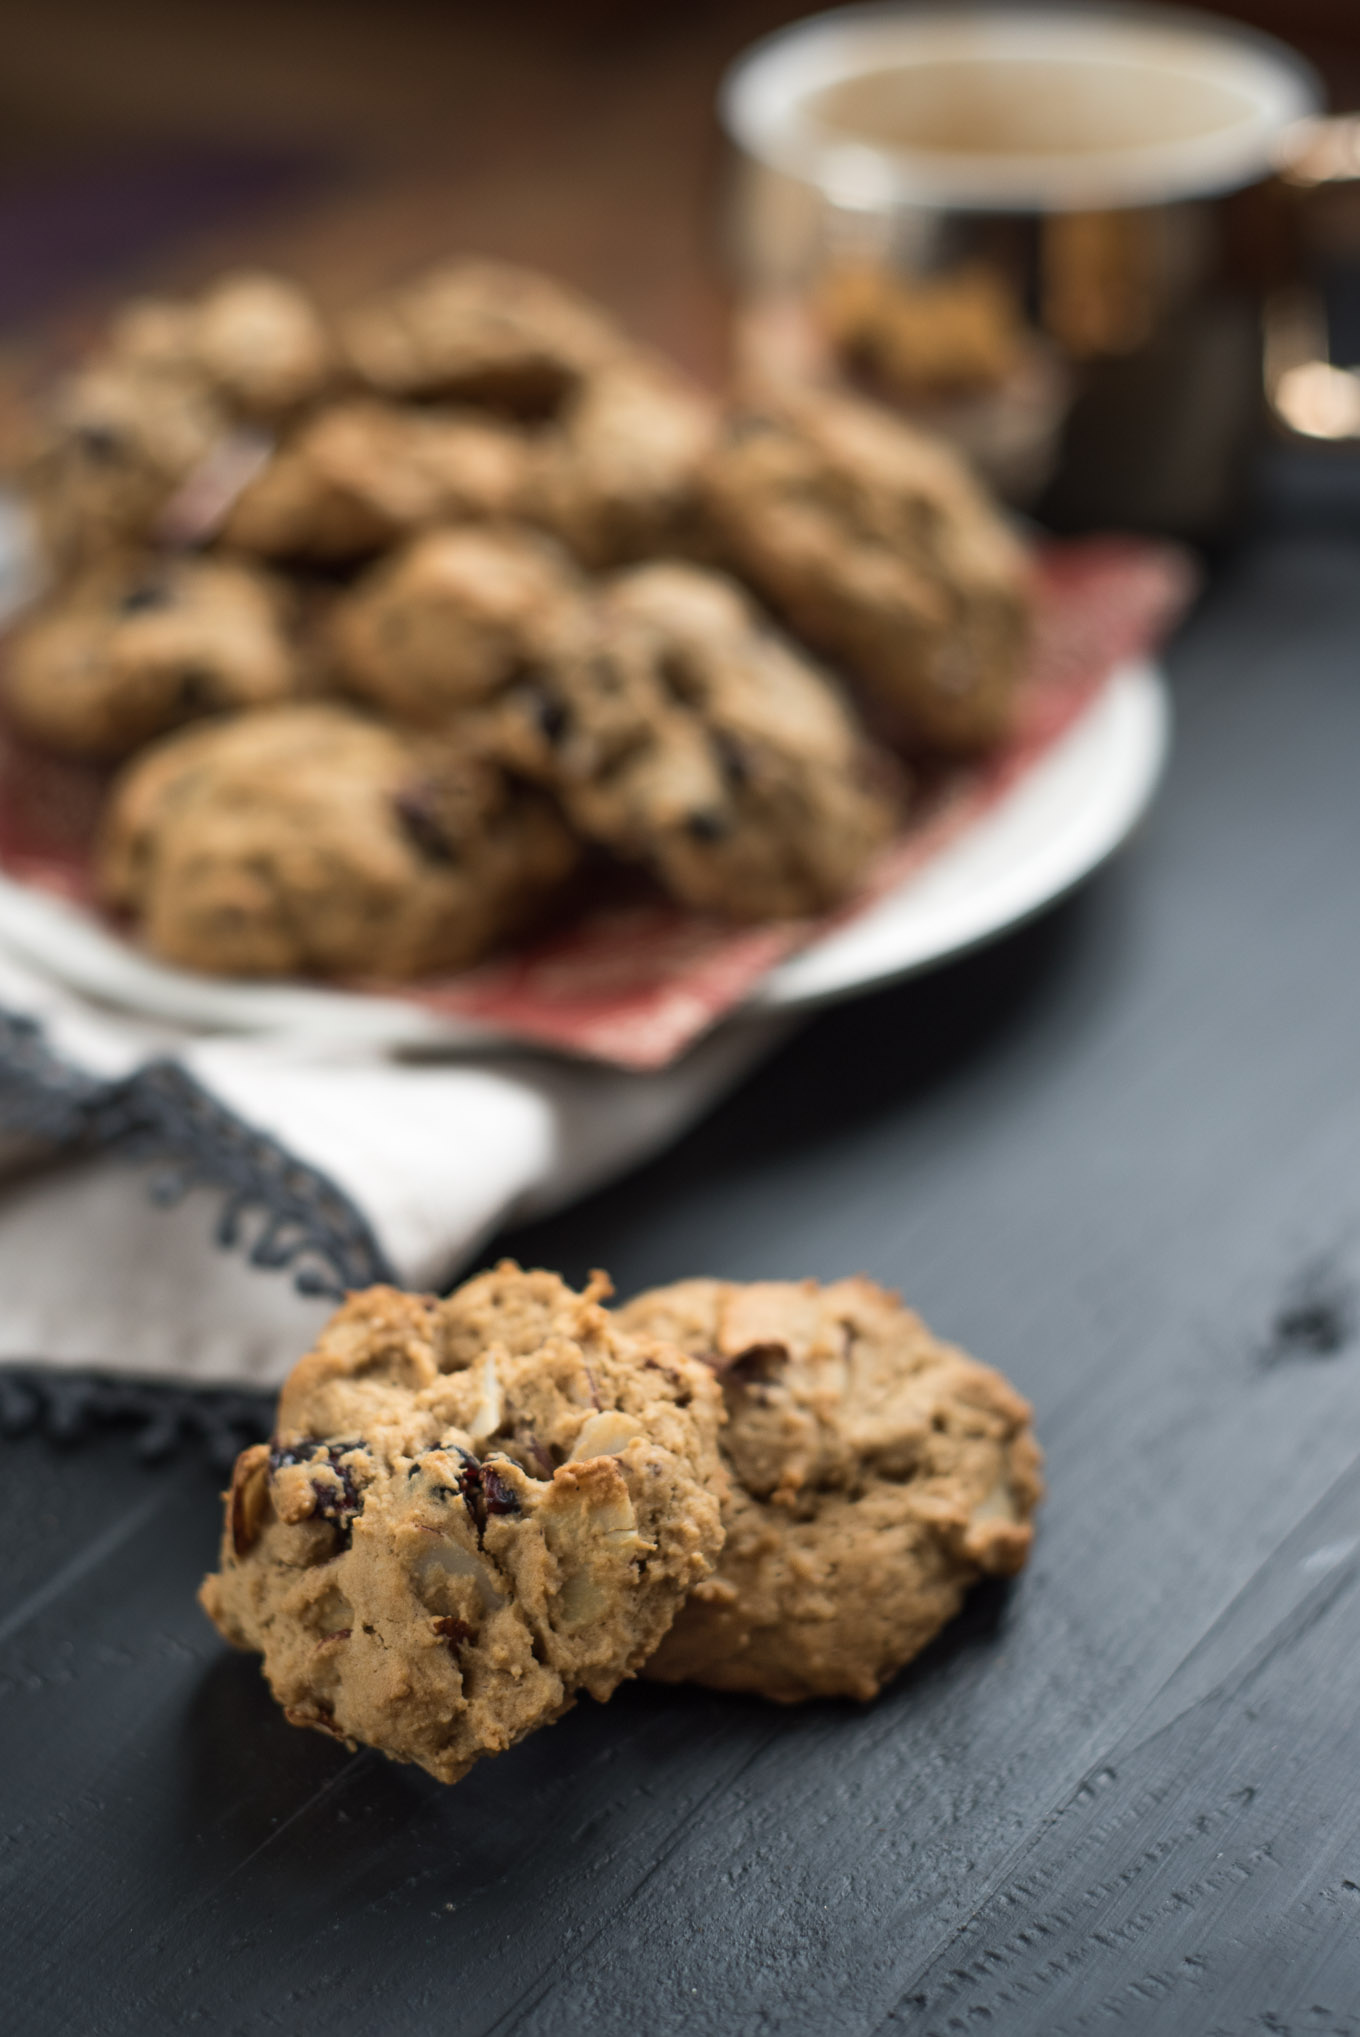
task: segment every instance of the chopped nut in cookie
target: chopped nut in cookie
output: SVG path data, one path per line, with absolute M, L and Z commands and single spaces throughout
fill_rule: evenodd
M 242 1453 L 229 1497 L 220 1570 L 204 1582 L 201 1601 L 227 1639 L 264 1655 L 264 1672 L 287 1717 L 352 1743 L 365 1742 L 450 1782 L 567 1709 L 582 1689 L 603 1700 L 651 1654 L 688 1593 L 710 1574 L 721 1546 L 720 1391 L 707 1368 L 648 1335 L 626 1333 L 600 1304 L 608 1286 L 599 1276 L 585 1293 L 506 1262 L 439 1301 L 379 1287 L 351 1296 L 282 1388 L 275 1443 Z
M 871 1697 L 959 1611 L 969 1588 L 985 1575 L 1013 1575 L 1027 1560 L 1043 1483 L 1027 1405 L 999 1374 L 940 1341 L 895 1296 L 861 1277 L 831 1283 L 686 1281 L 642 1295 L 617 1313 L 621 1324 L 678 1345 L 706 1363 L 722 1385 L 727 1413 L 720 1452 L 731 1479 L 723 1508 L 727 1536 L 717 1573 L 697 1589 L 645 1672 L 665 1682 L 690 1681 L 792 1701 L 815 1696 Z

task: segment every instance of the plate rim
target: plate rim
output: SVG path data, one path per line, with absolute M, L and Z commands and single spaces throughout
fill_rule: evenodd
M 816 1009 L 925 972 L 1004 935 L 1076 887 L 1117 849 L 1143 817 L 1162 775 L 1172 732 L 1169 688 L 1160 662 L 1143 656 L 1117 665 L 1095 699 L 1025 777 L 951 844 L 866 911 L 780 963 L 723 1022 Z M 466 1051 L 565 1052 L 474 1021 L 434 1012 L 399 997 L 300 983 L 237 983 L 195 974 L 144 956 L 74 903 L 0 871 L 0 940 L 20 961 L 45 972 L 63 986 L 142 1020 L 245 1035 L 304 1030 L 337 1043 Z M 1086 798 L 1065 816 L 1071 847 L 1015 885 L 1004 907 L 977 912 L 957 935 L 866 972 L 842 974 L 810 989 L 797 989 L 799 976 L 817 975 L 817 959 L 922 881 L 938 882 L 955 853 L 976 851 L 978 840 L 1013 816 L 1018 802 L 1041 801 L 1082 745 L 1093 746 L 1107 768 L 1085 788 Z
M 1161 660 L 1142 655 L 1118 663 L 1095 700 L 1024 779 L 922 871 L 912 875 L 861 918 L 831 932 L 774 967 L 742 1009 L 763 1013 L 811 1010 L 905 980 L 973 952 L 1025 924 L 1076 889 L 1122 846 L 1146 815 L 1162 779 L 1170 751 L 1173 723 L 1171 691 Z M 1020 802 L 1041 800 L 1071 763 L 1073 751 L 1094 741 L 1104 743 L 1108 764 L 1107 776 L 1088 785 L 1084 804 L 1066 815 L 1067 853 L 1052 856 L 1044 874 L 1022 872 L 1011 886 L 1014 895 L 1004 910 L 981 913 L 955 938 L 878 969 L 843 976 L 814 989 L 788 989 L 846 934 L 863 931 L 863 920 L 901 901 L 918 876 L 939 882 L 954 851 L 975 853 L 980 837 L 1012 818 Z

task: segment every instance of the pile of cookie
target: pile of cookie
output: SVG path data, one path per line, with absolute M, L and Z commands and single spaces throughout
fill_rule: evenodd
M 938 1340 L 898 1298 L 859 1276 L 829 1284 L 688 1279 L 611 1310 L 604 1274 L 578 1294 L 550 1272 L 525 1272 L 508 1260 L 440 1300 L 381 1287 L 351 1295 L 281 1390 L 275 1438 L 240 1455 L 227 1498 L 220 1570 L 205 1580 L 200 1601 L 228 1641 L 263 1655 L 265 1676 L 289 1720 L 420 1765 L 446 1783 L 564 1713 L 582 1690 L 602 1701 L 636 1673 L 792 1702 L 821 1695 L 869 1699 L 952 1618 L 981 1577 L 1014 1575 L 1026 1561 L 1043 1484 L 1027 1406 L 1000 1375 Z
M 409 977 L 466 965 L 549 909 L 583 859 L 641 866 L 684 906 L 746 920 L 812 915 L 849 897 L 902 819 L 913 754 L 981 751 L 1004 736 L 1027 641 L 1030 591 L 1022 548 L 954 455 L 883 411 L 815 389 L 720 405 L 627 336 L 602 310 L 540 274 L 469 259 L 450 262 L 331 319 L 285 278 L 232 274 L 191 302 L 138 301 L 114 319 L 100 355 L 55 389 L 22 480 L 52 572 L 49 592 L 10 638 L 2 671 L 5 713 L 24 737 L 68 754 L 118 761 L 97 857 L 101 888 L 166 959 L 218 973 Z

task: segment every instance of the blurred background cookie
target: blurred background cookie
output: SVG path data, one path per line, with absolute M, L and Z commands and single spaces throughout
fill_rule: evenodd
M 171 737 L 130 765 L 111 797 L 99 871 L 107 899 L 133 915 L 150 948 L 170 960 L 217 974 L 253 975 L 315 973 L 399 979 L 466 965 L 528 920 L 572 867 L 577 851 L 561 821 L 541 796 L 509 786 L 496 767 L 463 751 L 392 730 L 340 705 L 316 703 L 254 713 Z
M 8 646 L 3 671 L 2 701 L 11 720 L 25 734 L 57 750 L 88 757 L 121 756 L 186 721 L 279 702 L 306 690 L 309 667 L 295 633 L 294 605 L 286 585 L 247 564 L 220 558 L 141 554 L 129 559 L 113 557 L 94 567 L 17 627 Z
M 437 265 L 405 284 L 353 309 L 341 319 L 342 338 L 349 364 L 368 385 L 386 395 L 481 402 L 530 418 L 552 415 L 586 375 L 626 349 L 626 338 L 603 310 L 570 288 L 536 271 L 489 260 L 462 259 Z
M 891 415 L 852 398 L 809 389 L 734 421 L 707 468 L 707 501 L 728 556 L 806 640 L 850 670 L 891 729 L 919 745 L 960 752 L 984 748 L 1004 735 L 1029 636 L 1030 601 L 1024 553 L 1016 539 L 954 452 Z
M 343 680 L 352 690 L 397 719 L 432 728 L 447 723 L 452 715 L 484 701 L 526 665 L 540 661 L 545 647 L 581 600 L 580 583 L 565 556 L 539 533 L 526 529 L 467 527 L 429 530 L 374 566 L 337 606 L 331 622 L 334 647 Z
M 508 759 L 551 786 L 582 834 L 655 871 L 672 895 L 692 907 L 744 919 L 797 916 L 842 900 L 860 879 L 900 817 L 899 788 L 890 760 L 873 750 L 835 686 L 766 620 L 734 581 L 694 565 L 654 563 L 618 575 L 546 660 L 507 690 L 497 727 Z

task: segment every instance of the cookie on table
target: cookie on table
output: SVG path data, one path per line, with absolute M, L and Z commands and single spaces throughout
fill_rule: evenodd
M 708 467 L 705 499 L 726 555 L 803 637 L 855 676 L 893 734 L 950 753 L 982 749 L 1005 736 L 1029 639 L 1031 600 L 1025 556 L 1018 542 L 953 451 L 876 406 L 820 391 L 804 391 L 735 418 Z
M 134 916 L 150 949 L 171 961 L 216 974 L 247 976 L 312 974 L 399 979 L 469 964 L 530 918 L 576 861 L 576 845 L 541 795 L 510 786 L 498 769 L 458 746 L 384 727 L 348 707 L 318 702 L 258 712 L 179 732 L 128 765 L 111 796 L 98 861 L 104 896 Z
M 487 404 L 527 417 L 551 417 L 584 378 L 628 346 L 622 334 L 602 310 L 567 287 L 531 269 L 479 258 L 446 262 L 352 310 L 341 322 L 342 340 L 350 366 L 374 391 L 402 398 L 441 398 Z
M 686 548 L 694 541 L 699 518 L 699 477 L 717 436 L 717 407 L 666 362 L 637 351 L 622 356 L 586 378 L 533 448 L 522 513 L 552 530 L 584 565 L 600 568 Z
M 582 1690 L 603 1701 L 648 1658 L 689 1591 L 710 1572 L 722 1543 L 716 1434 L 721 1398 L 707 1369 L 650 1337 L 624 1331 L 599 1304 L 609 1285 L 600 1275 L 579 1295 L 548 1272 L 524 1272 L 507 1261 L 441 1301 L 378 1287 L 351 1296 L 283 1386 L 274 1441 L 245 1451 L 232 1474 L 219 1571 L 204 1582 L 201 1603 L 229 1642 L 262 1653 L 264 1674 L 290 1722 L 371 1746 L 453 1783 L 480 1757 L 501 1752 L 568 1709 Z
M 338 376 L 339 358 L 327 325 L 306 292 L 292 280 L 266 272 L 242 271 L 223 274 L 191 302 L 143 298 L 127 305 L 111 325 L 109 345 L 114 358 L 149 373 L 180 375 L 199 379 L 236 418 L 273 422 L 322 395 Z
M 959 1611 L 967 1590 L 985 1575 L 1013 1575 L 1027 1560 L 1042 1483 L 1028 1406 L 999 1374 L 940 1341 L 893 1295 L 862 1277 L 828 1284 L 689 1280 L 645 1294 L 617 1312 L 624 1329 L 672 1341 L 709 1364 L 722 1386 L 728 1418 L 720 1443 L 731 1486 L 723 1508 L 727 1538 L 717 1573 L 697 1588 L 648 1667 L 648 1675 L 792 1701 L 819 1696 L 870 1698 Z
M 746 919 L 795 916 L 823 910 L 852 891 L 899 820 L 899 788 L 891 762 L 874 749 L 834 684 L 771 625 L 739 587 L 723 575 L 683 563 L 659 562 L 624 571 L 556 640 L 543 660 L 507 687 L 494 716 L 497 743 L 514 767 L 549 784 L 582 834 L 652 868 L 673 895 L 693 907 Z
M 54 749 L 91 758 L 122 756 L 187 721 L 266 705 L 296 696 L 307 685 L 307 669 L 294 635 L 289 594 L 281 584 L 251 566 L 222 559 L 161 555 L 109 561 L 88 571 L 15 629 L 6 647 L 2 687 L 7 715 L 25 734 Z
M 536 665 L 579 609 L 583 597 L 578 575 L 551 540 L 532 529 L 469 526 L 432 528 L 371 568 L 335 607 L 331 624 L 334 653 L 346 686 L 398 720 L 435 728 L 486 700 L 528 665 Z
M 37 426 L 19 478 L 44 550 L 57 567 L 68 572 L 151 536 L 176 492 L 219 443 L 225 424 L 218 408 L 196 378 L 106 359 L 70 375 L 56 387 Z
M 438 522 L 504 518 L 513 515 L 524 492 L 529 456 L 522 433 L 494 417 L 468 410 L 405 409 L 375 398 L 355 397 L 324 407 L 305 420 L 237 496 L 222 524 L 220 536 L 231 547 L 269 558 L 341 562 L 362 559 L 424 526 Z

